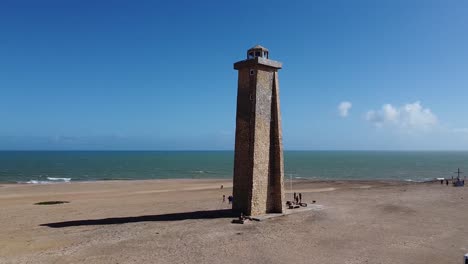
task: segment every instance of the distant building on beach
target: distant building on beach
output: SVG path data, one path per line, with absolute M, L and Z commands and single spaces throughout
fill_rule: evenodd
M 234 69 L 238 70 L 238 85 L 235 146 L 233 201 L 233 208 L 247 215 L 259 215 L 267 213 L 282 213 L 284 197 L 284 170 L 282 136 L 279 93 L 278 70 L 282 68 L 282 63 L 269 59 L 269 50 L 258 45 L 247 51 L 247 59 L 234 63 Z

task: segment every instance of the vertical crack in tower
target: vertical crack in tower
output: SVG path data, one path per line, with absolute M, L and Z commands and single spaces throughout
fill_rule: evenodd
M 278 71 L 282 67 L 281 63 L 269 59 L 269 51 L 261 46 L 255 46 L 247 51 L 247 59 L 234 64 L 234 69 L 239 71 L 238 84 L 234 170 L 233 209 L 248 215 L 259 215 L 269 213 L 282 213 L 284 196 L 284 168 L 279 94 Z

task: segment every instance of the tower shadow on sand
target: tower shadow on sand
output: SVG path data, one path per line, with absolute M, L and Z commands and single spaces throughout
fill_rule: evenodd
M 165 214 L 157 215 L 148 215 L 129 217 L 118 217 L 98 219 L 94 219 L 76 220 L 59 222 L 42 224 L 39 226 L 46 226 L 52 228 L 59 228 L 79 226 L 106 225 L 111 225 L 132 223 L 145 222 L 172 221 L 206 219 L 231 218 L 236 217 L 237 214 L 231 209 L 224 209 L 222 210 L 218 210 L 198 211 L 178 213 Z

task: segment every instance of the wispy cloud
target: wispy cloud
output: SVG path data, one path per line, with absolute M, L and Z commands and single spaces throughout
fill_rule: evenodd
M 347 101 L 342 101 L 338 106 L 338 111 L 340 116 L 343 117 L 347 117 L 349 115 L 349 111 L 352 107 L 352 103 Z
M 378 127 L 393 127 L 409 131 L 422 130 L 426 130 L 430 129 L 438 124 L 438 119 L 429 108 L 424 108 L 418 100 L 416 102 L 397 107 L 390 104 L 384 104 L 380 110 L 371 110 L 367 112 L 365 116 L 366 120 Z
M 451 131 L 455 133 L 464 133 L 468 134 L 468 128 L 453 128 Z

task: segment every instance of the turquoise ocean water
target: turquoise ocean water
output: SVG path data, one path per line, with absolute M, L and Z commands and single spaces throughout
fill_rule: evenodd
M 89 181 L 122 179 L 126 180 L 143 179 L 202 178 L 232 178 L 234 155 L 232 151 L 0 151 L 0 182 L 25 183 L 43 183 L 69 181 Z M 439 177 L 452 177 L 457 168 L 468 172 L 468 152 L 408 152 L 386 151 L 285 151 L 285 178 L 334 179 L 381 179 L 423 181 L 429 180 Z

